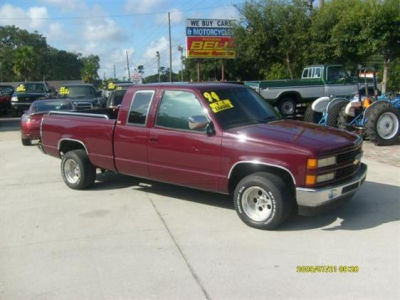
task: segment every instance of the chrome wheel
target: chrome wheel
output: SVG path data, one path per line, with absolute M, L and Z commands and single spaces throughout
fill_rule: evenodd
M 76 184 L 80 180 L 81 176 L 81 171 L 79 165 L 75 160 L 71 159 L 67 159 L 64 163 L 64 174 L 67 181 L 72 184 Z
M 384 139 L 392 139 L 397 133 L 399 129 L 399 120 L 396 115 L 392 112 L 386 112 L 379 116 L 377 123 L 377 132 L 380 137 Z
M 273 210 L 273 206 L 272 195 L 264 190 L 264 189 L 258 186 L 253 186 L 248 188 L 243 192 L 241 200 L 243 209 L 246 215 L 251 219 L 257 222 L 263 222 L 269 218 Z

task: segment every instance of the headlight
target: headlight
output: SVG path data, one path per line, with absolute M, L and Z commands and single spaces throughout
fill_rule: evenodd
M 12 96 L 11 101 L 13 102 L 17 102 L 18 100 L 17 96 Z
M 332 156 L 328 157 L 320 159 L 311 158 L 307 160 L 307 169 L 315 169 L 330 166 L 336 164 L 336 156 Z
M 335 173 L 333 172 L 329 173 L 323 174 L 322 175 L 318 175 L 316 179 L 316 182 L 319 183 L 327 181 L 333 180 L 335 176 Z

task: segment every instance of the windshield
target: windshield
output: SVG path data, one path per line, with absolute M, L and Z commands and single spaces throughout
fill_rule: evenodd
M 278 114 L 273 107 L 266 103 L 266 101 L 254 91 L 248 88 L 229 88 L 225 89 L 221 89 L 214 91 L 207 91 L 202 94 L 206 99 L 215 115 L 219 123 L 223 129 L 227 129 L 251 124 L 264 123 L 280 119 Z
M 95 98 L 96 96 L 94 88 L 90 86 L 68 86 L 60 89 L 59 93 L 60 97 L 67 98 L 71 98 L 75 99 L 82 98 Z
M 63 101 L 39 101 L 35 103 L 34 107 L 33 112 L 37 113 L 38 112 L 45 112 L 53 110 L 72 110 L 73 108 L 72 103 L 68 101 L 69 102 Z
M 118 90 L 114 92 L 114 94 L 113 103 L 111 103 L 113 106 L 117 106 L 121 104 L 122 102 L 122 100 L 127 90 Z
M 23 83 L 18 86 L 16 90 L 17 92 L 26 93 L 46 93 L 47 91 L 45 85 L 42 83 Z

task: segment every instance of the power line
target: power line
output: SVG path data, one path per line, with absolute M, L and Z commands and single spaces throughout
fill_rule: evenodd
M 160 11 L 156 12 L 142 13 L 120 14 L 110 15 L 88 16 L 83 16 L 49 17 L 30 18 L 22 17 L 2 17 L 0 16 L 2 20 L 58 20 L 68 20 L 83 19 L 116 18 L 126 17 L 139 16 L 157 15 L 162 14 L 167 14 L 169 11 Z M 225 7 L 229 7 L 245 3 L 243 2 L 238 2 L 240 3 L 235 3 L 222 5 L 197 8 L 183 9 L 182 12 L 186 12 L 211 9 Z

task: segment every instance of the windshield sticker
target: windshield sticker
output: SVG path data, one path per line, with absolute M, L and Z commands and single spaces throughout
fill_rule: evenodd
M 59 94 L 62 95 L 68 95 L 69 93 L 69 89 L 65 87 L 61 87 L 59 91 Z
M 16 91 L 19 92 L 25 92 L 26 90 L 25 86 L 22 84 L 21 84 L 17 86 Z
M 120 86 L 115 89 L 117 90 L 122 90 L 122 87 Z
M 219 96 L 214 92 L 204 92 L 203 94 L 205 98 L 209 101 L 209 105 L 213 112 L 216 113 L 217 113 L 224 110 L 233 108 L 234 107 L 230 100 L 229 99 L 225 99 L 221 100 Z
M 113 82 L 109 82 L 111 83 L 108 83 L 108 89 L 111 90 L 115 89 L 116 86 L 115 85 Z

